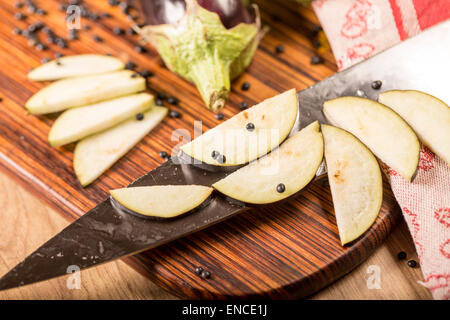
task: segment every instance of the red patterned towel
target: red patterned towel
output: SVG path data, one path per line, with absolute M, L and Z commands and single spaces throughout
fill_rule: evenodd
M 327 35 L 340 70 L 344 69 L 413 35 L 435 24 L 450 19 L 450 0 L 315 0 L 312 5 Z M 450 299 L 450 167 L 426 148 L 421 149 L 418 173 L 413 183 L 409 183 L 389 167 L 382 168 L 390 179 L 392 189 L 402 210 L 415 244 L 424 277 L 422 284 L 430 289 L 435 299 Z

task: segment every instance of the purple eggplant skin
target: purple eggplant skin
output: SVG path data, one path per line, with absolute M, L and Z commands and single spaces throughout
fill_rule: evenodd
M 145 18 L 145 23 L 149 25 L 169 24 L 173 24 L 180 20 L 184 16 L 186 9 L 186 4 L 184 0 L 140 0 L 141 5 Z M 198 0 L 199 5 L 208 10 L 217 13 L 225 27 L 229 29 L 241 23 L 254 23 L 254 17 L 248 9 L 243 0 Z

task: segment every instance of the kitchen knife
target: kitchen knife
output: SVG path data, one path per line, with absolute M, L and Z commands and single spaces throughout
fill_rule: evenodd
M 82 269 L 94 266 L 150 249 L 203 229 L 249 209 L 245 204 L 214 194 L 211 200 L 195 212 L 172 220 L 153 220 L 130 214 L 124 210 L 111 198 L 107 199 L 78 219 L 38 249 L 0 279 L 0 290 L 21 286 L 63 275 L 74 267 Z M 450 71 L 447 61 L 450 50 L 450 20 L 431 28 L 414 37 L 346 70 L 336 74 L 298 93 L 300 116 L 292 131 L 296 131 L 316 120 L 327 123 L 321 111 L 323 101 L 345 95 L 361 96 L 376 99 L 380 90 L 373 89 L 371 85 L 374 80 L 382 80 L 382 91 L 393 89 L 414 89 L 427 92 L 445 101 L 450 101 L 450 94 L 446 78 Z M 205 170 L 193 165 L 180 163 L 175 159 L 169 161 L 135 181 L 130 186 L 164 185 L 171 184 L 196 184 L 209 186 L 230 173 L 213 170 Z

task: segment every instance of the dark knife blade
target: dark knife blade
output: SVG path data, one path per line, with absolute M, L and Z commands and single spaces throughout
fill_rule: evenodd
M 143 251 L 158 246 L 207 227 L 231 217 L 248 209 L 245 205 L 224 198 L 214 193 L 207 203 L 194 212 L 172 220 L 154 220 L 130 214 L 118 208 L 113 199 L 107 199 L 74 222 L 38 249 L 0 279 L 0 290 L 12 288 L 45 280 L 67 274 L 69 266 L 73 271 L 73 266 L 82 269 L 94 266 Z M 175 185 L 196 184 L 209 186 L 224 177 L 227 173 L 207 171 L 188 164 L 178 164 L 170 160 L 164 164 L 135 181 L 129 186 L 165 185 L 170 184 Z
M 117 209 L 109 198 L 77 220 L 46 243 L 0 279 L 0 290 L 33 283 L 66 274 L 68 266 L 76 266 L 82 269 L 147 250 L 200 230 L 231 217 L 248 209 L 244 204 L 235 202 L 214 194 L 209 202 L 196 212 L 169 221 L 144 219 Z M 316 120 L 322 123 L 328 123 L 321 112 L 323 101 L 345 95 L 362 96 L 377 100 L 379 92 L 391 89 L 413 89 L 425 91 L 445 101 L 450 101 L 450 93 L 446 79 L 450 72 L 448 63 L 444 65 L 450 50 L 450 21 L 446 21 L 402 43 L 298 93 L 300 112 L 300 118 L 293 127 L 294 132 Z M 180 184 L 191 184 L 210 185 L 227 175 L 230 171 L 224 172 L 204 169 L 186 164 L 177 164 L 170 160 L 134 182 L 129 186 Z M 371 84 L 375 79 L 383 82 L 381 90 L 372 89 Z M 320 167 L 318 175 L 325 171 Z

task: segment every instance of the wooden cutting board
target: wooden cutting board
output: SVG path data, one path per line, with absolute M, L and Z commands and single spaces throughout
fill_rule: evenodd
M 195 87 L 167 70 L 156 52 L 151 47 L 146 54 L 137 54 L 133 49 L 138 42 L 137 36 L 124 36 L 120 39 L 113 35 L 112 29 L 115 25 L 127 29 L 132 23 L 116 8 L 109 7 L 106 1 L 85 1 L 88 7 L 97 12 L 109 12 L 113 17 L 94 22 L 83 20 L 81 25 L 90 25 L 90 31 L 80 30 L 80 40 L 70 42 L 67 50 L 51 45 L 49 50 L 41 52 L 27 45 L 27 39 L 11 34 L 14 27 L 25 28 L 28 24 L 41 20 L 62 36 L 67 37 L 64 13 L 58 10 L 60 2 L 53 0 L 35 2 L 49 13 L 43 17 L 29 14 L 25 21 L 15 20 L 14 1 L 0 2 L 0 60 L 3 64 L 0 73 L 0 166 L 71 220 L 77 218 L 108 196 L 107 190 L 126 185 L 163 162 L 158 153 L 163 150 L 169 152 L 180 142 L 171 135 L 175 129 L 185 129 L 193 136 L 193 120 L 201 120 L 205 131 L 221 122 L 205 109 Z M 324 287 L 350 271 L 369 256 L 390 232 L 400 213 L 389 187 L 385 184 L 383 208 L 375 224 L 360 240 L 345 248 L 340 246 L 329 189 L 325 179 L 314 183 L 295 199 L 280 205 L 251 210 L 216 226 L 156 249 L 125 259 L 135 268 L 156 283 L 177 296 L 191 298 L 253 298 L 257 297 L 286 298 L 304 297 Z M 26 75 L 30 68 L 38 66 L 43 57 L 53 58 L 56 51 L 66 55 L 82 53 L 110 53 L 126 61 L 134 61 L 138 66 L 138 70 L 149 69 L 156 74 L 148 82 L 150 93 L 160 92 L 177 97 L 180 101 L 179 106 L 167 106 L 182 113 L 182 119 L 167 118 L 130 152 L 97 181 L 86 189 L 82 188 L 75 177 L 72 166 L 72 146 L 54 149 L 47 144 L 47 135 L 55 116 L 29 116 L 22 107 L 29 97 L 47 84 L 27 81 Z M 288 2 L 262 1 L 255 1 L 260 5 L 264 23 L 272 28 L 263 40 L 249 69 L 234 83 L 228 104 L 223 111 L 226 120 L 239 112 L 239 104 L 244 101 L 251 105 L 290 88 L 303 89 L 336 72 L 335 62 L 330 51 L 321 52 L 324 64 L 310 66 L 310 58 L 316 53 L 309 35 L 317 21 L 312 10 Z M 198 265 L 212 273 L 211 279 L 203 280 L 193 272 Z M 252 83 L 249 91 L 243 91 L 239 88 L 244 81 Z M 284 44 L 285 53 L 275 54 L 275 47 Z M 105 40 L 100 43 L 93 41 L 94 34 Z

